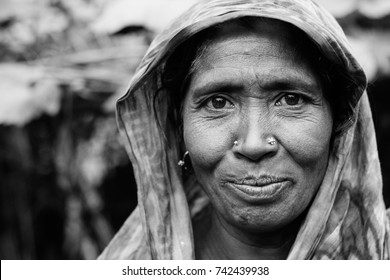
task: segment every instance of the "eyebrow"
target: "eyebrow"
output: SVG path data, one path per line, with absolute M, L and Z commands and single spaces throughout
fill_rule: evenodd
M 234 92 L 241 91 L 244 89 L 244 85 L 239 83 L 235 83 L 232 81 L 210 81 L 210 82 L 203 84 L 194 87 L 194 95 L 198 95 L 203 93 L 222 92 Z
M 301 74 L 295 73 L 289 73 L 285 72 L 281 77 L 277 77 L 274 75 L 268 75 L 263 79 L 258 81 L 259 87 L 266 91 L 279 90 L 301 90 L 309 92 L 316 92 L 321 91 L 321 84 L 312 78 L 304 79 Z M 196 83 L 193 89 L 195 95 L 206 93 L 210 93 L 218 91 L 231 92 L 239 91 L 244 89 L 245 85 L 240 78 L 235 78 L 235 75 L 230 75 L 230 77 L 222 74 L 217 75 L 213 75 L 213 78 L 209 78 L 211 75 L 201 75 L 195 81 Z M 202 77 L 206 76 L 207 78 Z

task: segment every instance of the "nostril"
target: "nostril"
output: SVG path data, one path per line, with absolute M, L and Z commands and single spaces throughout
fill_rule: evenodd
M 265 138 L 247 138 L 243 141 L 234 141 L 233 150 L 238 156 L 244 157 L 252 161 L 260 161 L 263 157 L 267 157 L 272 155 L 276 153 L 278 149 L 277 140 L 272 136 L 271 136 L 264 139 Z

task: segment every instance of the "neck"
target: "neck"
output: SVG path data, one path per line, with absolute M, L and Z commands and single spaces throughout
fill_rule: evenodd
M 209 219 L 203 219 L 194 225 L 206 230 L 201 230 L 195 229 L 195 253 L 197 259 L 254 259 L 261 260 L 286 259 L 296 237 L 302 219 L 298 219 L 292 223 L 280 229 L 267 232 L 249 233 L 239 229 L 234 228 L 225 223 L 214 214 Z

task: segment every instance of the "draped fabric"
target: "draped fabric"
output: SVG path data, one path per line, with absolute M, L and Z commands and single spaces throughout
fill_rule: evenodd
M 354 112 L 347 130 L 335 137 L 324 179 L 312 203 L 289 254 L 288 259 L 390 259 L 390 216 L 383 203 L 381 173 L 371 112 L 366 92 L 366 79 L 362 69 L 354 57 L 344 34 L 334 18 L 325 10 L 309 0 L 208 0 L 199 2 L 180 17 L 168 28 L 155 38 L 131 82 L 129 90 L 117 103 L 117 120 L 124 144 L 132 162 L 138 188 L 138 206 L 101 255 L 100 259 L 193 259 L 195 255 L 191 218 L 206 207 L 208 203 L 195 179 L 182 182 L 181 170 L 177 164 L 180 157 L 177 129 L 170 124 L 167 116 L 170 109 L 166 97 L 171 93 L 161 89 L 161 77 L 165 61 L 179 45 L 198 32 L 213 25 L 237 18 L 247 16 L 272 18 L 290 23 L 302 30 L 313 40 L 323 54 L 335 67 L 342 68 L 353 80 L 348 88 L 339 92 L 346 95 Z M 160 89 L 159 99 L 155 102 L 154 95 Z

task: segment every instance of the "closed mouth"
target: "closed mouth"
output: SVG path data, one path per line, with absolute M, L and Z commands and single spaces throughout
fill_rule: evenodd
M 239 185 L 244 185 L 256 187 L 264 187 L 271 184 L 280 183 L 289 180 L 288 178 L 272 176 L 266 175 L 265 175 L 257 177 L 253 176 L 249 176 L 241 179 L 236 179 L 231 182 L 232 183 Z
M 272 201 L 276 199 L 281 192 L 293 183 L 291 179 L 271 176 L 261 176 L 259 177 L 248 177 L 241 179 L 236 179 L 232 181 L 226 183 L 226 185 L 235 191 L 237 195 L 246 200 L 262 202 Z

